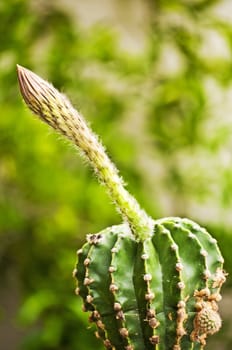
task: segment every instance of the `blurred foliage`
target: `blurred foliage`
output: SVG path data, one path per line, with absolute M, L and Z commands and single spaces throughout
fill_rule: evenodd
M 110 154 L 128 183 L 128 188 L 153 217 L 173 215 L 186 216 L 207 227 L 218 240 L 226 260 L 226 271 L 232 272 L 231 240 L 232 222 L 231 210 L 232 204 L 232 123 L 229 119 L 232 109 L 232 83 L 231 79 L 232 63 L 232 24 L 217 13 L 217 8 L 222 2 L 218 0 L 158 0 L 146 0 L 143 5 L 147 8 L 147 17 L 143 20 L 147 30 L 140 52 L 131 52 L 120 45 L 119 35 L 113 24 L 97 23 L 84 29 L 79 25 L 76 16 L 64 6 L 52 1 L 9 0 L 0 2 L 0 101 L 1 105 L 0 128 L 0 257 L 1 289 L 11 274 L 18 281 L 21 298 L 20 310 L 15 310 L 18 327 L 25 330 L 26 335 L 16 347 L 23 350 L 67 350 L 102 349 L 102 345 L 94 337 L 87 325 L 87 316 L 81 312 L 80 301 L 74 294 L 75 283 L 70 275 L 75 263 L 75 252 L 82 244 L 87 233 L 96 232 L 110 225 L 121 222 L 102 187 L 98 185 L 90 170 L 84 166 L 74 150 L 31 116 L 30 112 L 23 106 L 17 85 L 15 69 L 16 62 L 26 66 L 51 81 L 57 87 L 66 92 L 91 123 L 94 130 L 101 135 Z M 231 349 L 232 339 L 228 334 L 229 323 L 225 321 L 223 341 L 219 349 Z M 1 318 L 7 317 L 7 310 L 0 306 Z M 210 348 L 220 340 L 220 333 L 210 344 Z M 8 290 L 13 299 L 15 290 Z M 232 284 L 229 278 L 227 288 Z

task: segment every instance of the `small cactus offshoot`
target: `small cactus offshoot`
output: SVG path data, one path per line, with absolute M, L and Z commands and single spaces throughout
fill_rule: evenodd
M 99 180 L 106 188 L 122 217 L 124 223 L 104 229 L 101 233 L 87 235 L 86 244 L 77 252 L 78 261 L 73 273 L 78 283 L 76 292 L 83 300 L 83 310 L 90 312 L 89 321 L 96 326 L 96 337 L 102 339 L 105 349 L 120 350 L 195 350 L 204 348 L 208 336 L 218 332 L 222 322 L 218 312 L 218 303 L 221 299 L 220 290 L 226 279 L 226 275 L 223 269 L 223 259 L 216 241 L 206 230 L 187 218 L 170 217 L 154 220 L 142 210 L 136 200 L 126 189 L 117 169 L 108 157 L 103 146 L 87 125 L 84 119 L 73 107 L 67 98 L 47 82 L 26 68 L 18 66 L 18 76 L 21 93 L 28 107 L 44 121 L 73 142 L 90 163 Z

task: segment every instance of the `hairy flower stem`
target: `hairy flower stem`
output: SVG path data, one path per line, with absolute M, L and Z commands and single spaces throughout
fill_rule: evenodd
M 27 69 L 18 65 L 17 68 L 19 84 L 22 95 L 28 107 L 45 122 L 75 143 L 81 151 L 86 157 L 93 168 L 100 182 L 106 186 L 111 197 L 115 203 L 124 220 L 128 222 L 134 235 L 137 239 L 144 240 L 151 235 L 153 228 L 153 221 L 141 208 L 133 196 L 131 196 L 125 188 L 122 178 L 118 175 L 118 171 L 107 155 L 104 148 L 96 136 L 87 125 L 86 121 L 74 108 L 66 97 L 58 91 L 49 83 L 38 76 L 34 73 Z

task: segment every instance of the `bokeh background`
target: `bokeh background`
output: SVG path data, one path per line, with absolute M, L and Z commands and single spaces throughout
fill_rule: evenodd
M 95 339 L 87 323 L 87 315 L 81 312 L 81 301 L 74 295 L 75 283 L 71 275 L 76 259 L 76 250 L 84 243 L 86 233 L 94 233 L 110 225 L 120 223 L 120 219 L 102 187 L 97 182 L 90 169 L 82 162 L 76 150 L 31 115 L 23 103 L 18 90 L 15 67 L 16 63 L 26 66 L 50 81 L 67 94 L 100 136 L 128 184 L 128 188 L 153 218 L 172 215 L 189 217 L 207 228 L 218 240 L 226 261 L 225 267 L 228 272 L 232 271 L 232 1 L 219 0 L 0 0 L 0 275 L 0 348 L 6 350 L 79 350 L 102 349 L 101 342 Z M 232 349 L 232 282 L 230 276 L 223 292 L 221 311 L 224 321 L 222 330 L 210 339 L 206 349 L 225 350 Z

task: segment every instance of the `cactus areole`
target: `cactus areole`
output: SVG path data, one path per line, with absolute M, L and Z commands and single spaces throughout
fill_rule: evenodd
M 101 143 L 87 125 L 84 119 L 73 107 L 67 98 L 47 82 L 26 68 L 19 66 L 17 68 L 20 88 L 23 98 L 30 109 L 44 121 L 75 143 L 83 155 L 89 162 L 101 183 L 105 186 L 123 219 L 122 225 L 109 227 L 99 233 L 87 235 L 87 241 L 77 253 L 78 261 L 73 273 L 78 283 L 76 292 L 83 300 L 83 310 L 90 313 L 89 321 L 95 325 L 96 337 L 102 339 L 105 349 L 126 350 L 178 350 L 203 349 L 206 344 L 207 337 L 217 332 L 221 326 L 221 319 L 218 312 L 218 303 L 221 299 L 220 290 L 226 278 L 223 269 L 223 259 L 216 241 L 206 230 L 187 218 L 170 217 L 154 220 L 143 211 L 135 199 L 127 191 L 117 169 L 108 157 Z

